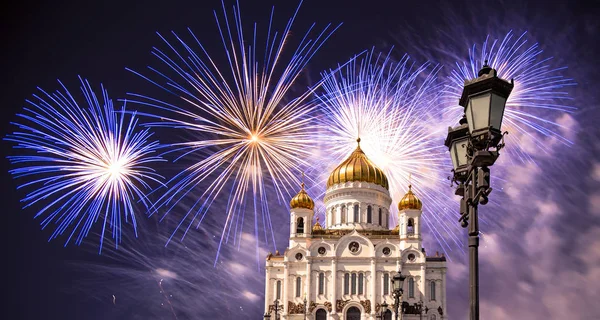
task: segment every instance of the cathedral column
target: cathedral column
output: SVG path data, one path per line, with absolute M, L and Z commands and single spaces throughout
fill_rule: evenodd
M 443 269 L 441 270 L 442 276 L 442 282 L 440 286 L 440 290 L 439 294 L 440 294 L 441 303 L 444 315 L 440 318 L 444 319 L 447 318 L 447 314 L 448 312 L 446 304 L 447 299 L 446 298 L 446 271 L 447 270 Z
M 337 261 L 335 257 L 334 257 L 332 261 L 332 265 L 331 270 L 332 268 L 332 279 L 331 298 L 330 300 L 332 305 L 332 310 L 331 314 L 336 314 L 336 305 L 337 291 L 336 293 L 337 285 Z
M 307 258 L 306 269 L 306 273 L 307 273 L 306 277 L 305 286 L 305 295 L 307 302 L 307 304 L 310 304 L 311 298 L 311 287 L 312 289 L 311 282 L 311 268 L 312 262 L 313 261 L 309 260 L 309 257 L 305 257 Z M 307 308 L 308 310 L 308 305 Z
M 377 303 L 376 286 L 377 281 L 376 272 L 376 262 L 375 258 L 371 258 L 371 272 L 370 293 L 372 304 L 371 315 L 375 315 L 375 304 Z
M 265 291 L 265 313 L 267 313 L 269 309 L 270 299 L 269 299 L 271 288 L 270 288 L 271 268 L 267 266 L 266 268 L 266 272 Z
M 283 307 L 283 315 L 287 315 L 288 311 L 288 303 L 289 291 L 288 293 L 289 287 L 289 272 L 288 261 L 284 262 L 284 272 L 283 295 L 282 299 Z
M 421 264 L 420 272 L 421 282 L 420 280 L 421 286 L 421 300 L 425 302 L 426 300 L 427 302 L 426 293 L 427 288 L 426 277 L 426 268 L 424 264 L 422 266 Z

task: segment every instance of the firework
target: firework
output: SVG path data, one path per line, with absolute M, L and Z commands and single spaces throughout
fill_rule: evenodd
M 99 263 L 85 263 L 77 262 L 72 265 L 74 272 L 81 272 L 81 286 L 73 290 L 80 290 L 87 295 L 91 294 L 105 307 L 104 318 L 108 315 L 112 319 L 196 319 L 201 315 L 206 318 L 216 319 L 227 318 L 242 318 L 249 313 L 253 314 L 262 308 L 262 297 L 264 293 L 264 274 L 254 269 L 252 265 L 243 261 L 254 261 L 254 245 L 256 241 L 250 233 L 242 233 L 243 242 L 239 250 L 228 246 L 224 247 L 220 256 L 217 267 L 213 268 L 213 260 L 205 253 L 217 250 L 219 244 L 218 221 L 213 221 L 209 218 L 198 228 L 192 229 L 184 242 L 174 241 L 165 247 L 165 243 L 170 237 L 171 222 L 179 222 L 170 216 L 160 223 L 156 223 L 155 219 L 144 219 L 139 226 L 147 231 L 129 245 L 120 247 L 119 250 L 106 249 Z M 261 248 L 261 257 L 267 256 Z
M 15 143 L 19 154 L 7 157 L 15 167 L 9 172 L 22 183 L 19 188 L 33 189 L 22 201 L 26 203 L 25 207 L 40 207 L 35 217 L 43 217 L 41 224 L 43 229 L 52 224 L 57 226 L 49 239 L 53 239 L 65 233 L 69 233 L 65 246 L 75 236 L 77 245 L 81 243 L 98 220 L 102 220 L 102 230 L 100 236 L 100 252 L 107 227 L 111 230 L 115 245 L 120 242 L 123 224 L 131 224 L 137 236 L 135 207 L 138 200 L 145 206 L 149 206 L 143 190 L 149 190 L 151 182 L 160 182 L 160 176 L 147 166 L 162 160 L 154 153 L 159 143 L 150 140 L 152 134 L 146 129 L 138 131 L 136 114 L 126 115 L 124 105 L 120 112 L 116 112 L 106 90 L 102 87 L 102 96 L 98 98 L 86 80 L 80 79 L 82 92 L 86 106 L 81 106 L 63 84 L 63 92 L 48 93 L 40 89 L 43 95 L 34 95 L 35 100 L 26 100 L 29 105 L 19 116 L 21 121 L 13 124 L 21 129 L 9 135 L 4 139 Z
M 487 37 L 480 49 L 475 44 L 469 51 L 469 61 L 456 62 L 456 67 L 450 74 L 445 91 L 445 96 L 453 106 L 447 110 L 457 120 L 463 113 L 463 108 L 457 105 L 465 80 L 474 79 L 485 61 L 498 71 L 498 76 L 505 79 L 514 79 L 514 87 L 507 101 L 504 116 L 503 129 L 509 132 L 509 147 L 505 149 L 513 160 L 532 161 L 536 152 L 549 153 L 549 145 L 554 141 L 571 146 L 573 142 L 563 133 L 567 130 L 558 118 L 564 114 L 573 112 L 576 108 L 563 104 L 569 99 L 567 88 L 575 84 L 572 79 L 564 77 L 562 73 L 566 68 L 562 67 L 555 68 L 550 65 L 551 57 L 544 57 L 538 43 L 528 44 L 526 33 L 516 36 L 510 31 L 502 40 Z
M 428 207 L 423 216 L 424 220 L 433 231 L 436 238 L 444 248 L 451 249 L 447 239 L 460 243 L 455 234 L 455 226 L 444 219 L 448 201 L 447 196 L 439 192 L 439 186 L 447 181 L 447 158 L 446 151 L 441 141 L 445 128 L 438 126 L 438 97 L 441 90 L 435 79 L 440 67 L 429 63 L 417 65 L 405 55 L 396 62 L 391 57 L 392 50 L 387 54 L 376 54 L 372 50 L 348 63 L 346 67 L 324 75 L 323 93 L 319 97 L 322 103 L 324 117 L 318 120 L 323 122 L 321 146 L 330 153 L 325 168 L 319 167 L 319 172 L 328 173 L 355 149 L 357 136 L 361 138 L 361 147 L 369 158 L 385 172 L 390 182 L 390 190 L 395 203 L 401 199 L 411 183 Z M 323 176 L 321 181 L 326 181 L 327 176 Z
M 239 4 L 234 6 L 231 18 L 223 5 L 223 22 L 215 11 L 215 16 L 224 47 L 224 60 L 209 54 L 196 35 L 189 30 L 192 42 L 187 42 L 173 32 L 173 43 L 161 36 L 169 51 L 154 50 L 153 54 L 163 62 L 167 71 L 149 68 L 158 80 L 136 73 L 181 99 L 175 105 L 144 96 L 133 94 L 137 102 L 154 108 L 150 116 L 161 119 L 149 125 L 169 128 L 172 132 L 178 129 L 189 137 L 189 141 L 172 143 L 173 152 L 179 154 L 177 160 L 194 161 L 169 181 L 169 189 L 161 195 L 154 212 L 163 206 L 167 215 L 178 202 L 192 193 L 197 201 L 185 214 L 173 234 L 181 229 L 182 239 L 196 221 L 200 225 L 212 203 L 220 196 L 229 197 L 221 240 L 227 242 L 231 233 L 234 240 L 239 242 L 248 198 L 252 200 L 250 205 L 253 216 L 254 236 L 257 240 L 262 226 L 265 241 L 274 240 L 269 212 L 267 205 L 268 199 L 289 200 L 288 188 L 296 189 L 299 182 L 299 167 L 305 164 L 310 151 L 305 146 L 312 141 L 311 120 L 315 106 L 307 100 L 314 89 L 309 89 L 290 100 L 286 99 L 287 94 L 310 59 L 336 28 L 327 25 L 314 39 L 310 39 L 314 25 L 301 37 L 289 59 L 285 58 L 284 44 L 297 39 L 291 37 L 291 28 L 298 8 L 281 33 L 272 28 L 273 10 L 264 45 L 258 39 L 258 27 L 254 27 L 250 44 L 245 43 Z M 269 196 L 265 185 L 268 180 L 274 189 Z

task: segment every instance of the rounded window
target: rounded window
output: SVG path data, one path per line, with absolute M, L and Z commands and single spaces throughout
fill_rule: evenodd
M 326 248 L 324 247 L 320 247 L 318 248 L 318 252 L 320 255 L 324 255 L 326 252 Z
M 348 247 L 351 252 L 354 253 L 358 252 L 358 251 L 360 247 L 359 243 L 355 241 L 351 242 L 350 242 Z
M 298 261 L 302 260 L 303 257 L 302 253 L 297 253 L 295 256 L 295 257 Z
M 388 256 L 389 255 L 391 254 L 391 249 L 388 247 L 384 247 L 382 251 L 384 255 Z
M 411 253 L 411 254 L 408 255 L 408 260 L 412 262 L 414 262 L 416 258 L 416 257 L 415 255 Z

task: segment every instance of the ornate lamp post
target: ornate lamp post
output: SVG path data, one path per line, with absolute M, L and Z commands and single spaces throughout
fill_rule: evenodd
M 448 135 L 444 144 L 449 148 L 453 165 L 453 182 L 458 185 L 455 194 L 462 196 L 460 207 L 460 216 L 459 221 L 462 227 L 468 227 L 470 301 L 470 320 L 479 320 L 478 248 L 479 244 L 479 234 L 477 209 L 479 204 L 485 205 L 492 190 L 489 185 L 490 175 L 489 167 L 494 164 L 499 155 L 499 150 L 504 147 L 503 133 L 501 127 L 506 101 L 512 90 L 514 83 L 498 78 L 496 70 L 487 65 L 486 60 L 476 79 L 466 80 L 459 104 L 464 107 L 465 114 L 458 127 L 448 129 Z
M 416 304 L 417 306 L 420 317 L 421 320 L 422 318 L 423 312 L 424 310 L 426 314 L 427 313 L 429 309 L 428 308 L 426 305 L 424 309 L 423 308 L 423 301 L 421 300 Z
M 279 320 L 278 311 L 282 310 L 283 309 L 283 305 L 279 305 L 278 300 L 275 300 L 273 309 L 275 313 L 275 317 L 274 320 Z M 271 311 L 267 312 L 269 313 L 265 313 L 264 318 L 266 320 L 270 320 L 271 318 Z
M 306 293 L 304 296 L 304 301 L 303 299 L 304 305 L 304 320 L 306 320 L 307 310 L 307 304 Z
M 400 304 L 402 300 L 403 288 L 403 283 L 406 277 L 399 272 L 394 275 L 392 279 L 392 283 L 393 293 L 395 303 L 394 307 L 395 311 L 395 319 L 398 320 L 399 311 Z M 402 307 L 401 309 L 400 307 L 400 315 L 401 313 Z M 399 318 L 402 319 L 402 317 Z
M 381 306 L 380 314 L 378 315 L 377 316 L 378 319 L 380 319 L 384 320 L 385 314 L 387 312 L 388 308 L 388 304 L 384 301 L 380 306 Z

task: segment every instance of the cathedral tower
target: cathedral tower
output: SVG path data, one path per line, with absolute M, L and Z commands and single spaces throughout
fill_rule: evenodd
M 400 242 L 401 249 L 406 249 L 412 246 L 416 250 L 420 251 L 422 242 L 421 233 L 421 225 L 422 203 L 420 199 L 412 192 L 412 187 L 410 184 L 408 191 L 398 204 L 398 219 Z

